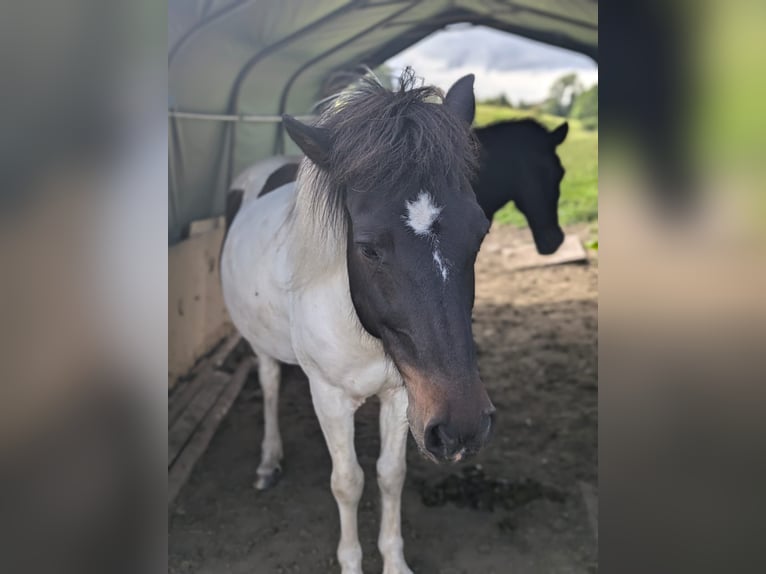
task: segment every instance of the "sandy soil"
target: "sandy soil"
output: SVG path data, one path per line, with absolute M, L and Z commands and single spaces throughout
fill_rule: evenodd
M 439 467 L 419 457 L 410 438 L 407 479 L 403 496 L 403 527 L 407 560 L 417 574 L 497 573 L 531 574 L 588 573 L 597 571 L 597 546 L 581 493 L 581 484 L 597 484 L 597 262 L 512 272 L 504 268 L 502 248 L 529 239 L 526 231 L 496 226 L 483 245 L 477 266 L 477 296 L 474 331 L 480 354 L 480 369 L 490 395 L 499 412 L 493 440 L 478 458 L 458 466 Z M 284 368 L 280 416 L 285 451 L 284 476 L 275 488 L 261 494 L 252 489 L 262 434 L 261 393 L 256 379 L 251 377 L 171 511 L 169 530 L 169 570 L 173 573 L 319 573 L 339 571 L 335 556 L 339 519 L 329 486 L 330 462 L 300 369 Z M 366 572 L 381 572 L 382 564 L 376 545 L 379 512 L 378 492 L 374 477 L 378 450 L 377 401 L 368 401 L 357 414 L 357 452 L 367 480 L 358 516 Z M 585 227 L 568 229 L 585 237 Z

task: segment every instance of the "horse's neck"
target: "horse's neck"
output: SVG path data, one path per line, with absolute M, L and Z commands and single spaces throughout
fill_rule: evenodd
M 508 165 L 506 147 L 501 144 L 491 132 L 484 129 L 480 129 L 475 132 L 481 149 L 479 172 L 475 187 L 478 202 L 489 218 L 511 200 L 515 202 L 517 194 L 517 186 L 514 176 L 514 167 Z

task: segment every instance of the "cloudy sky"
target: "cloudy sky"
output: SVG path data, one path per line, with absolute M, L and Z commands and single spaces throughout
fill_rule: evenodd
M 476 74 L 475 91 L 478 99 L 497 96 L 503 92 L 513 103 L 522 99 L 528 102 L 541 100 L 548 94 L 548 89 L 555 79 L 568 72 L 576 72 L 585 87 L 598 82 L 598 70 L 596 64 L 586 56 L 481 26 L 467 28 L 460 27 L 438 32 L 405 50 L 386 63 L 396 71 L 409 65 L 427 82 L 446 89 L 457 79 L 468 73 Z

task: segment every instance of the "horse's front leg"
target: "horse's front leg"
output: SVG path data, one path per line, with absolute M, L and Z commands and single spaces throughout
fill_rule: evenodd
M 381 491 L 381 523 L 378 546 L 384 561 L 384 574 L 412 574 L 404 558 L 401 530 L 401 495 L 406 472 L 406 443 L 408 428 L 406 413 L 408 401 L 404 386 L 393 390 L 386 391 L 380 395 L 381 402 L 380 417 L 381 451 L 377 464 L 378 483 Z
M 283 454 L 282 442 L 278 422 L 278 405 L 280 381 L 280 365 L 276 360 L 261 353 L 258 357 L 258 371 L 260 384 L 263 392 L 264 426 L 264 435 L 261 453 L 261 461 L 257 470 L 257 478 L 253 486 L 259 490 L 264 490 L 275 485 L 281 474 L 281 462 Z
M 357 510 L 363 487 L 364 478 L 362 470 L 357 461 L 354 445 L 354 414 L 359 404 L 342 391 L 313 378 L 310 382 L 313 403 L 332 459 L 333 466 L 331 478 L 331 487 L 339 509 L 341 534 L 337 552 L 338 559 L 343 574 L 362 574 L 362 553 L 357 530 Z

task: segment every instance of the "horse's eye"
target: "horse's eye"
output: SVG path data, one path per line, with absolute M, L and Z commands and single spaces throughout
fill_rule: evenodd
M 366 258 L 371 261 L 377 261 L 381 259 L 381 255 L 377 248 L 374 245 L 367 243 L 359 245 L 359 249 L 362 255 Z

